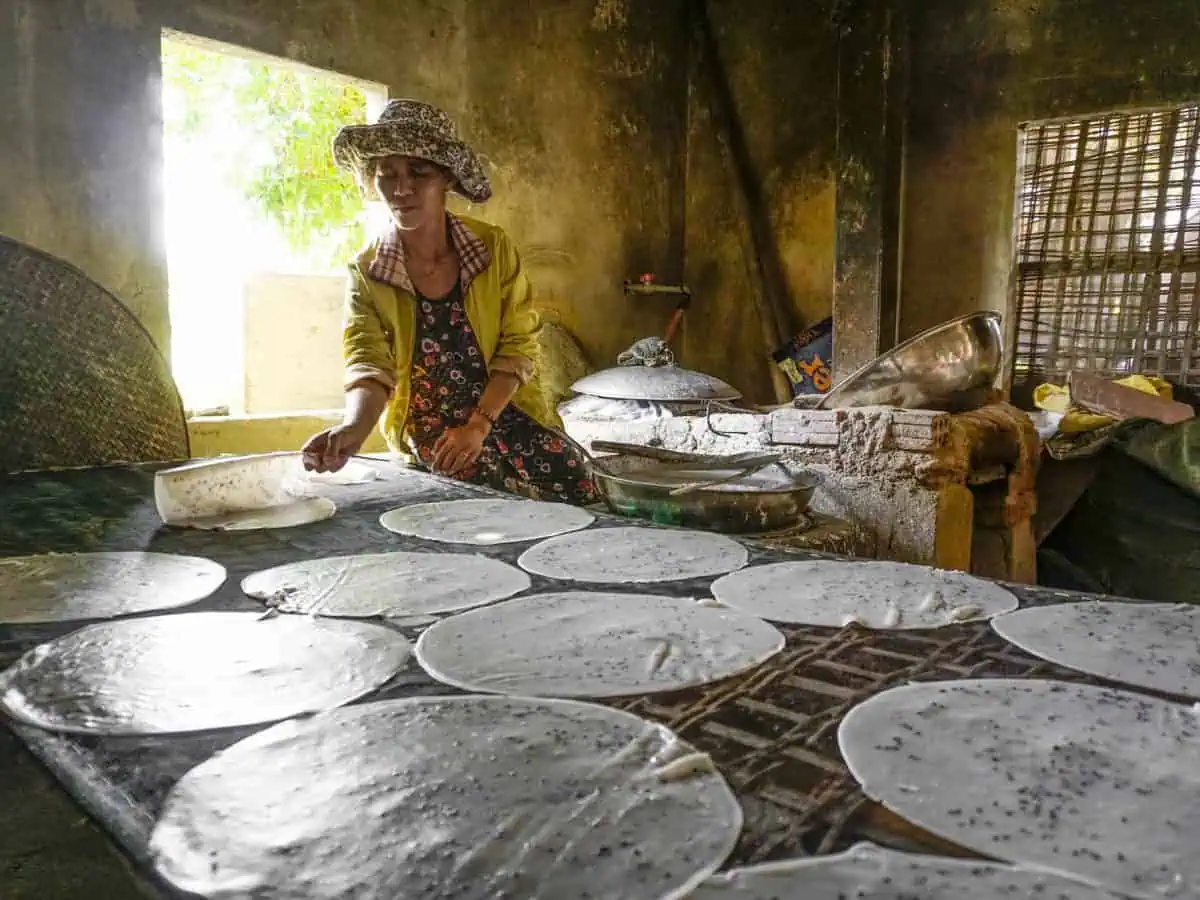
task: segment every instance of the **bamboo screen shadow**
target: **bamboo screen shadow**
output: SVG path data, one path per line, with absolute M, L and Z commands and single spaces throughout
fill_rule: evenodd
M 1200 142 L 1200 105 L 1109 114 L 1074 120 L 1032 123 L 1022 126 L 1018 174 L 1016 254 L 1014 277 L 1016 322 L 1013 391 L 1025 396 L 1041 381 L 1062 382 L 1073 368 L 1117 378 L 1137 373 L 1160 375 L 1178 384 L 1200 385 L 1200 302 L 1197 297 L 1197 276 L 1200 271 L 1200 197 L 1197 153 Z

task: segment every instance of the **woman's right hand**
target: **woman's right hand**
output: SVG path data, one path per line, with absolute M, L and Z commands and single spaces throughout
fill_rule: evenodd
M 345 466 L 350 457 L 358 453 L 370 433 L 369 426 L 365 429 L 360 426 L 342 424 L 316 434 L 306 442 L 302 449 L 302 460 L 306 470 L 321 473 L 338 471 Z

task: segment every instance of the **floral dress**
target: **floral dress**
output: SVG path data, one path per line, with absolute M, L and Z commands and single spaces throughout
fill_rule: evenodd
M 473 330 L 467 318 L 460 285 L 456 285 L 444 299 L 433 300 L 417 295 L 417 322 L 406 435 L 419 463 L 431 468 L 435 443 L 446 429 L 467 423 L 488 381 L 487 367 Z M 598 500 L 580 448 L 565 436 L 548 429 L 511 404 L 503 410 L 486 439 L 478 461 L 453 477 L 539 500 L 553 500 L 584 506 Z

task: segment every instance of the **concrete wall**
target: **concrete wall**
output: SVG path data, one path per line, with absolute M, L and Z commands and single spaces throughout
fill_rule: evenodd
M 498 196 L 479 212 L 509 229 L 522 247 L 543 303 L 579 338 L 592 363 L 604 366 L 633 339 L 665 328 L 669 302 L 622 297 L 621 279 L 645 271 L 689 283 L 696 295 L 677 347 L 682 363 L 723 376 L 760 403 L 771 400 L 769 364 L 753 296 L 760 289 L 743 198 L 714 129 L 712 92 L 695 70 L 686 0 L 524 0 L 412 0 L 401 7 L 382 0 L 0 0 L 0 230 L 74 261 L 130 304 L 165 348 L 168 334 L 160 188 L 159 36 L 163 28 L 177 29 L 385 84 L 396 95 L 423 97 L 456 111 L 467 134 L 488 159 Z M 915 19 L 904 222 L 901 333 L 903 337 L 967 310 L 1007 306 L 1017 125 L 1027 119 L 1200 97 L 1200 6 L 1183 0 L 1112 4 L 1102 0 L 927 0 L 913 4 Z M 829 314 L 834 268 L 835 0 L 817 0 L 800 11 L 784 0 L 710 0 L 711 17 L 784 273 L 784 300 L 795 328 Z
M 165 261 L 162 238 L 160 101 L 156 81 L 160 55 L 158 31 L 141 4 L 128 0 L 0 0 L 0 231 L 69 260 L 119 296 L 140 317 L 162 349 L 168 346 Z
M 1105 0 L 922 0 L 916 31 L 908 143 L 901 319 L 902 337 L 974 309 L 1007 310 L 1011 259 L 1018 123 L 1132 106 L 1200 99 L 1200 6 L 1191 0 L 1140 0 L 1134 3 Z
M 783 300 L 795 331 L 830 315 L 834 275 L 834 158 L 836 130 L 836 32 L 831 23 L 834 0 L 817 0 L 803 5 L 803 13 L 789 0 L 760 0 L 754 3 L 710 0 L 711 21 L 757 181 L 763 194 L 784 281 Z M 694 68 L 689 98 L 687 197 L 687 281 L 695 294 L 679 346 L 682 364 L 725 378 L 757 402 L 772 402 L 770 362 L 752 292 L 760 290 L 747 210 L 727 152 L 722 149 L 712 90 Z
M 341 353 L 341 323 L 345 283 L 341 277 L 259 273 L 249 278 L 244 291 L 244 410 L 249 414 L 265 414 L 299 410 L 334 410 L 343 407 L 343 365 Z
M 685 0 L 565 0 L 515 3 L 498 0 L 413 0 L 399 9 L 384 0 L 256 0 L 0 0 L 0 155 L 8 166 L 0 191 L 0 230 L 74 261 L 130 304 L 165 349 L 168 337 L 160 178 L 159 34 L 168 27 L 388 85 L 393 96 L 417 96 L 450 108 L 490 165 L 497 196 L 478 213 L 509 229 L 522 248 L 543 305 L 554 310 L 597 365 L 606 365 L 635 338 L 663 331 L 671 313 L 669 301 L 624 298 L 621 280 L 649 270 L 665 281 L 688 280 L 696 296 L 678 346 L 682 363 L 726 377 L 757 401 L 771 400 L 767 353 L 753 299 L 758 287 L 743 200 L 713 131 L 710 93 L 688 66 L 691 31 Z M 784 0 L 744 5 L 714 0 L 712 17 L 788 281 L 784 301 L 797 327 L 828 315 L 833 274 L 833 179 L 835 40 L 828 19 L 834 0 L 821 0 L 801 16 Z
M 506 0 L 355 0 L 0 0 L 0 157 L 6 164 L 0 187 L 0 231 L 67 258 L 119 295 L 142 318 L 161 347 L 168 347 L 165 258 L 161 238 L 160 33 L 168 27 L 388 85 L 393 96 L 420 97 L 454 110 L 466 135 L 488 159 L 497 197 L 478 213 L 508 228 L 522 248 L 543 296 L 596 359 L 608 359 L 651 326 L 619 289 L 623 277 L 646 269 L 678 279 L 682 253 L 686 49 L 677 24 L 684 0 L 635 5 L 631 0 L 563 0 L 537 3 Z

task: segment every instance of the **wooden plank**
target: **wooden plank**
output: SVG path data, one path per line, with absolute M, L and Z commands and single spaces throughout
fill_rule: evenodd
M 1071 460 L 1055 460 L 1047 456 L 1042 460 L 1037 479 L 1038 504 L 1034 517 L 1035 543 L 1040 545 L 1067 516 L 1094 481 L 1100 470 L 1100 456 Z
M 1111 381 L 1101 376 L 1080 372 L 1072 372 L 1069 377 L 1069 389 L 1072 403 L 1091 411 L 1120 420 L 1135 418 L 1148 418 L 1167 424 L 1173 424 L 1194 418 L 1195 412 L 1190 405 L 1176 401 L 1170 401 Z
M 836 147 L 835 276 L 833 297 L 834 343 L 833 376 L 838 381 L 894 345 L 898 331 L 900 215 L 909 52 L 907 3 L 893 0 L 862 0 L 839 10 Z

